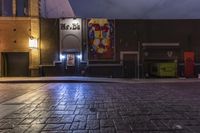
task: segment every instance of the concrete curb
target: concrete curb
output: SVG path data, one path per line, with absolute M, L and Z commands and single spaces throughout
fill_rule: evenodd
M 183 78 L 169 79 L 130 79 L 110 78 L 106 78 L 88 77 L 17 77 L 9 78 L 5 77 L 7 78 L 0 78 L 0 83 L 132 83 L 130 84 L 139 83 L 173 83 L 196 82 L 200 82 L 200 79 L 187 79 Z

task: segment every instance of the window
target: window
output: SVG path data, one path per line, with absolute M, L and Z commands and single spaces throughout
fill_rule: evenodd
M 12 0 L 0 0 L 0 16 L 12 16 L 13 15 L 12 6 Z
M 29 11 L 28 10 L 28 0 L 17 0 L 17 6 L 16 4 L 17 10 L 16 15 L 19 16 L 28 16 Z
M 2 10 L 3 4 L 3 0 L 0 0 L 0 16 L 2 16 Z

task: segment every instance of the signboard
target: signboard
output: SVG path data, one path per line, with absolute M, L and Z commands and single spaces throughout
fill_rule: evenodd
M 185 77 L 190 78 L 190 77 L 194 77 L 194 52 L 184 52 L 184 73 Z
M 82 20 L 78 18 L 74 19 L 72 18 L 68 18 L 70 19 L 60 19 L 60 44 L 61 52 L 79 52 L 81 51 L 82 35 Z
M 67 66 L 75 66 L 75 55 L 73 54 L 67 54 Z
M 114 53 L 115 55 L 114 48 L 114 22 L 113 20 L 101 19 L 89 19 L 87 20 L 88 30 L 88 56 L 89 60 L 94 60 L 99 61 L 104 60 L 102 61 L 109 60 L 113 60 L 114 58 Z

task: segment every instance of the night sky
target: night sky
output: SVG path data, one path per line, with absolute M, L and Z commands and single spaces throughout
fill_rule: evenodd
M 70 3 L 77 17 L 78 16 L 87 18 L 94 17 L 118 18 L 139 19 L 200 19 L 200 0 L 69 0 Z
M 41 0 L 41 7 L 42 5 L 41 12 L 43 13 L 41 13 L 43 17 L 50 18 L 70 17 L 74 17 L 74 12 L 73 12 L 69 3 L 68 0 Z

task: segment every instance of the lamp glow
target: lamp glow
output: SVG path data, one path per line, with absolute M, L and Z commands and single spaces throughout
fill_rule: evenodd
M 60 54 L 60 60 L 63 60 L 67 57 L 65 55 Z
M 29 48 L 38 48 L 38 43 L 37 39 L 33 38 L 29 38 Z
M 80 54 L 76 56 L 78 57 L 76 58 L 81 59 L 82 57 L 82 55 Z

